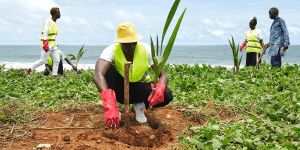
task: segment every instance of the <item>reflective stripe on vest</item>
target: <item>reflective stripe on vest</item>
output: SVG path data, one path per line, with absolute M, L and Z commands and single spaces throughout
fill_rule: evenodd
M 53 62 L 50 56 L 48 56 L 47 60 L 48 64 L 52 69 L 53 67 Z M 57 50 L 59 57 L 60 60 L 60 52 L 61 51 Z
M 247 39 L 246 50 L 247 54 L 249 52 L 251 52 L 261 53 L 261 46 L 260 41 L 257 37 L 258 30 L 256 29 L 254 29 L 250 35 L 251 36 L 248 36 L 248 32 L 245 33 L 246 39 Z
M 55 41 L 57 35 L 59 31 L 59 29 L 56 23 L 52 21 L 49 22 L 48 38 L 49 42 L 48 43 L 49 46 L 56 46 L 56 42 Z M 43 43 L 43 32 L 41 34 L 41 46 L 45 45 Z M 43 26 L 42 31 L 44 30 L 44 24 Z M 45 19 L 44 23 L 45 25 L 46 20 Z
M 134 53 L 133 62 L 129 70 L 129 81 L 132 82 L 147 82 L 150 80 L 150 76 L 148 74 L 147 76 L 148 66 L 148 58 L 147 51 L 144 45 L 138 43 L 136 46 Z M 127 60 L 121 48 L 121 44 L 117 44 L 113 50 L 114 56 L 115 66 L 117 71 L 124 77 L 124 62 L 128 61 Z

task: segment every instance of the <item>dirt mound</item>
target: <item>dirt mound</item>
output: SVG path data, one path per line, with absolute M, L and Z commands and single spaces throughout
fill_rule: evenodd
M 152 129 L 147 123 L 141 124 L 135 121 L 135 117 L 133 113 L 129 114 L 131 128 L 124 127 L 124 119 L 125 115 L 122 113 L 122 119 L 120 123 L 121 128 L 112 130 L 106 127 L 105 122 L 104 107 L 99 105 L 92 105 L 90 106 L 86 106 L 69 109 L 63 112 L 44 112 L 36 113 L 33 121 L 25 126 L 15 126 L 13 128 L 2 128 L 0 133 L 1 143 L 0 149 L 31 149 L 40 144 L 51 144 L 51 149 L 73 149 L 77 150 L 110 149 L 161 149 L 172 148 L 173 144 L 179 141 L 176 137 L 180 136 L 187 128 L 189 124 L 196 125 L 192 120 L 188 120 L 182 112 L 168 108 L 163 108 L 157 109 L 161 119 L 161 124 L 159 129 Z
M 103 136 L 126 144 L 135 146 L 140 147 L 147 147 L 149 148 L 162 146 L 163 145 L 174 140 L 173 134 L 173 130 L 170 124 L 162 124 L 158 129 L 154 130 L 153 129 L 147 130 L 138 131 L 135 129 L 131 127 L 132 128 L 126 128 L 121 132 L 117 132 L 113 131 L 109 133 L 104 133 Z

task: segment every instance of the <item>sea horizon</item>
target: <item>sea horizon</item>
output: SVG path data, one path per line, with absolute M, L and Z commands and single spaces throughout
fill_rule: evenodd
M 186 64 L 191 65 L 200 64 L 198 65 L 204 64 L 214 66 L 222 66 L 228 68 L 232 68 L 234 63 L 233 60 L 233 56 L 231 48 L 229 45 L 174 45 L 171 53 L 167 62 L 167 64 Z M 32 66 L 34 62 L 40 59 L 41 47 L 40 45 L 0 45 L 0 65 L 6 64 L 5 67 L 17 69 L 18 68 L 28 68 Z M 79 62 L 78 68 L 87 69 L 93 69 L 102 52 L 108 45 L 84 45 L 84 50 L 88 49 L 83 55 Z M 289 63 L 290 65 L 295 64 L 300 64 L 300 45 L 290 45 L 285 57 L 282 57 L 282 65 Z M 58 45 L 59 50 L 61 50 L 65 55 L 70 54 L 77 55 L 78 52 L 82 45 Z M 242 57 L 241 67 L 245 66 L 246 58 L 246 53 L 244 48 L 243 51 L 239 53 L 239 57 Z M 268 53 L 262 57 L 262 62 L 270 63 L 270 57 Z M 64 68 L 71 69 L 71 66 L 64 61 Z M 44 70 L 45 66 L 43 65 L 36 69 L 40 71 Z M 70 59 L 72 57 L 66 56 Z

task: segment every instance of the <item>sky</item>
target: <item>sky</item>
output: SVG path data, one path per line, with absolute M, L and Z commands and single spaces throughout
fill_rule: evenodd
M 117 25 L 124 22 L 130 22 L 135 24 L 137 32 L 144 38 L 140 41 L 150 44 L 150 36 L 155 37 L 158 35 L 160 41 L 165 21 L 175 0 L 0 0 L 0 45 L 39 45 L 43 21 L 51 17 L 50 12 L 51 7 L 60 7 L 61 17 L 57 22 L 59 29 L 59 33 L 56 40 L 57 44 L 74 45 L 111 45 L 117 36 Z M 270 27 L 273 21 L 269 17 L 268 12 L 270 8 L 275 7 L 279 8 L 279 17 L 284 19 L 289 31 L 291 45 L 300 45 L 300 0 L 288 0 L 284 1 L 280 0 L 254 0 L 250 1 L 230 0 L 225 1 L 223 0 L 181 0 L 181 1 L 165 38 L 164 42 L 166 45 L 182 12 L 187 8 L 175 41 L 175 45 L 229 45 L 228 38 L 234 37 L 236 43 L 242 43 L 245 38 L 244 34 L 249 28 L 249 22 L 256 15 L 258 22 L 256 27 L 262 31 L 264 43 L 268 43 Z

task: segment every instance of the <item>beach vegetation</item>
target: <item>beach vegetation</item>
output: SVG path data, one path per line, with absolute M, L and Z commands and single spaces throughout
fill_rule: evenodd
M 260 64 L 260 69 L 256 69 L 252 67 L 241 68 L 238 76 L 232 78 L 232 72 L 226 68 L 221 66 L 215 67 L 208 65 L 167 64 L 163 67 L 169 79 L 168 88 L 172 89 L 173 97 L 173 101 L 167 106 L 182 112 L 190 119 L 195 121 L 195 125 L 191 125 L 179 137 L 175 137 L 180 141 L 173 147 L 180 149 L 295 149 L 300 148 L 300 66 L 287 64 L 283 67 L 279 68 L 269 69 L 271 65 L 264 62 Z M 0 128 L 3 130 L 29 122 L 37 116 L 33 115 L 38 111 L 65 111 L 70 108 L 80 106 L 85 103 L 101 103 L 101 98 L 93 81 L 94 70 L 81 70 L 83 73 L 79 76 L 74 75 L 70 70 L 64 70 L 66 78 L 54 78 L 43 76 L 43 72 L 32 71 L 32 76 L 28 76 L 23 73 L 25 69 L 10 69 L 0 72 Z M 206 109 L 212 101 L 214 105 L 211 110 L 217 113 L 211 114 Z M 232 118 L 222 118 L 222 112 L 227 113 L 232 112 Z M 153 75 L 156 74 L 149 67 L 149 73 Z M 199 122 L 199 118 L 203 118 L 203 122 Z

